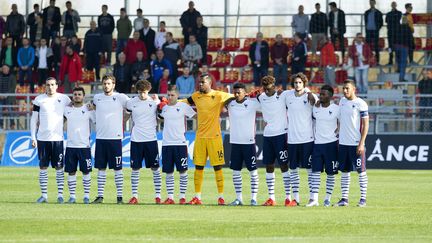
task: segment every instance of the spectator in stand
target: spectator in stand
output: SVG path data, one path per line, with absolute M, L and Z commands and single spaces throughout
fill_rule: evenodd
M 364 14 L 365 25 L 366 33 L 366 42 L 369 46 L 374 47 L 375 55 L 377 63 L 379 63 L 380 58 L 379 51 L 380 53 L 378 42 L 379 44 L 379 32 L 381 28 L 383 25 L 383 19 L 382 14 L 379 10 L 375 8 L 376 2 L 375 0 L 371 0 L 369 1 L 370 5 L 370 9 L 367 10 Z
M 6 27 L 6 22 L 2 16 L 0 14 L 0 52 L 3 46 L 2 43 L 3 45 L 2 39 L 3 41 L 3 35 L 5 31 Z
M 148 56 L 147 55 L 147 51 L 144 42 L 139 39 L 140 35 L 141 34 L 137 31 L 136 30 L 133 34 L 133 39 L 129 40 L 123 52 L 125 53 L 126 57 L 126 62 L 131 65 L 132 64 L 137 60 L 137 52 L 139 51 L 143 53 L 144 57 Z
M 405 6 L 406 11 L 404 15 L 407 17 L 408 26 L 409 26 L 411 31 L 408 38 L 412 40 L 412 42 L 409 47 L 408 50 L 408 56 L 410 65 L 418 65 L 414 60 L 414 51 L 415 45 L 414 38 L 413 33 L 414 35 L 414 23 L 412 13 L 413 8 L 411 3 L 406 3 Z
M 106 65 L 110 65 L 111 61 L 112 45 L 112 34 L 114 30 L 115 26 L 114 19 L 107 11 L 108 11 L 108 6 L 106 5 L 102 5 L 102 13 L 98 18 L 98 28 L 102 35 L 102 53 L 105 57 L 105 52 L 106 54 Z
M 150 70 L 150 66 L 148 61 L 144 58 L 144 54 L 142 51 L 138 51 L 137 54 L 137 60 L 133 63 L 131 72 L 132 82 L 133 85 L 138 81 L 140 80 L 140 76 L 145 69 Z M 150 81 L 152 80 L 147 80 Z
M 305 69 L 305 66 L 307 58 L 307 48 L 306 44 L 303 40 L 302 35 L 301 33 L 296 33 L 294 36 L 294 40 L 296 44 L 294 45 L 292 53 L 292 64 L 291 62 L 292 68 L 291 66 L 292 75 L 294 75 L 298 73 L 304 73 Z
M 253 69 L 254 81 L 255 86 L 260 86 L 261 84 L 261 78 L 267 75 L 268 74 L 269 58 L 269 47 L 268 43 L 264 40 L 263 39 L 263 35 L 260 31 L 256 35 L 256 41 L 251 44 L 249 51 L 249 57 L 250 57 Z
M 197 25 L 197 19 L 200 15 L 201 16 L 200 12 L 195 9 L 194 6 L 194 2 L 190 1 L 188 5 L 188 9 L 182 13 L 180 20 L 180 22 L 182 29 L 182 33 L 184 37 L 184 43 L 186 46 L 189 42 L 189 35 L 193 34 L 193 30 L 196 29 Z
M 117 32 L 117 41 L 116 52 L 116 56 L 122 51 L 123 51 L 129 39 L 130 35 L 132 31 L 132 24 L 128 17 L 127 13 L 125 8 L 121 8 L 120 11 L 120 17 L 117 21 L 117 26 L 116 24 Z M 139 34 L 138 37 L 139 39 Z
M 163 44 L 166 42 L 166 25 L 165 21 L 161 21 L 159 25 L 159 32 L 157 32 L 155 38 L 155 42 L 154 44 L 156 49 L 162 49 Z
M 194 92 L 195 88 L 195 81 L 193 76 L 191 75 L 190 74 L 190 70 L 188 67 L 184 67 L 183 70 L 183 75 L 179 76 L 176 81 L 176 86 L 179 91 L 179 94 L 184 95 L 192 94 Z
M 156 55 L 156 60 L 153 61 L 151 65 L 151 73 L 153 78 L 152 83 L 152 87 L 153 93 L 156 93 L 159 86 L 159 82 L 162 76 L 165 69 L 169 69 L 169 73 L 172 73 L 172 67 L 170 63 L 164 56 L 164 54 L 162 50 L 157 50 Z
M 202 54 L 201 63 L 203 63 L 207 64 L 207 51 L 208 33 L 208 29 L 207 27 L 203 25 L 203 20 L 202 16 L 198 16 L 200 17 L 197 17 L 197 25 L 193 32 L 199 45 L 201 46 Z
M 406 68 L 409 50 L 414 40 L 413 39 L 411 30 L 409 26 L 408 20 L 406 16 L 402 16 L 401 21 L 401 23 L 396 31 L 394 47 L 396 54 L 396 60 L 398 68 L 399 74 L 399 82 L 407 81 L 405 79 Z
M 113 74 L 116 79 L 116 91 L 122 93 L 131 93 L 132 82 L 131 81 L 131 66 L 126 61 L 126 56 L 124 53 L 120 53 L 117 58 L 117 62 L 115 64 L 114 63 Z
M 53 65 L 54 71 L 55 69 L 57 79 L 59 79 L 59 75 L 61 62 L 64 55 L 66 51 L 67 44 L 67 40 L 66 37 L 62 36 L 61 38 L 57 37 L 55 38 L 54 43 L 52 47 L 54 56 Z
M 273 68 L 274 76 L 276 80 L 276 85 L 282 85 L 282 88 L 285 90 L 288 77 L 288 71 L 287 60 L 289 49 L 288 45 L 287 44 L 283 42 L 283 38 L 281 34 L 277 34 L 275 38 L 276 40 L 275 44 L 270 48 L 271 56 L 271 58 L 273 62 Z
M 170 74 L 170 70 L 168 69 L 164 69 L 163 72 L 162 76 L 159 81 L 158 84 L 158 89 L 157 93 L 160 94 L 166 94 L 168 90 L 168 86 L 170 86 L 172 82 L 171 81 Z
M 14 68 L 17 67 L 17 48 L 13 46 L 13 41 L 12 37 L 7 37 L 5 42 L 5 46 L 1 49 L 0 56 L 0 62 L 1 66 L 6 65 L 10 67 L 10 71 L 13 72 Z
M 217 82 L 221 81 L 220 80 L 216 80 L 215 76 L 211 73 L 210 73 L 208 65 L 205 64 L 201 66 L 201 69 L 197 76 L 200 77 L 204 76 L 208 76 L 210 77 L 212 81 L 211 86 L 212 89 L 216 89 L 217 87 Z M 195 90 L 199 90 L 199 82 L 200 78 L 195 78 Z
M 348 56 L 345 56 L 342 67 L 342 69 L 346 71 L 348 79 L 353 80 L 355 80 L 355 74 L 353 64 L 353 59 Z
M 8 16 L 7 15 L 5 32 L 6 36 L 12 37 L 13 43 L 13 44 L 17 49 L 22 46 L 22 39 L 25 33 L 26 29 L 25 20 L 23 16 L 19 12 L 18 14 L 17 6 L 16 4 L 12 4 L 12 11 Z
M 35 53 L 34 48 L 30 45 L 29 40 L 28 38 L 23 38 L 22 42 L 22 46 L 18 51 L 17 57 L 17 61 L 19 69 L 19 80 L 20 86 L 24 86 L 24 77 L 25 75 L 30 84 L 30 90 L 33 94 L 34 90 L 34 83 L 32 77 L 32 69 L 35 59 Z
M 137 31 L 141 33 L 141 32 L 144 27 L 144 21 L 142 9 L 141 10 L 140 8 L 136 10 L 137 16 L 138 17 L 134 19 L 133 27 L 134 25 L 134 31 Z
M 304 9 L 303 5 L 299 5 L 297 14 L 293 15 L 292 23 L 291 24 L 293 31 L 293 33 L 299 33 L 302 38 L 302 39 L 306 40 L 307 36 L 309 32 L 309 19 L 308 15 L 304 14 Z
M 394 46 L 395 42 L 395 36 L 397 35 L 397 31 L 399 28 L 402 16 L 402 12 L 397 10 L 397 5 L 396 1 L 391 3 L 391 8 L 392 10 L 386 14 L 387 31 L 389 50 L 389 61 L 388 65 L 393 65 L 393 52 L 395 52 Z
M 40 47 L 37 48 L 35 52 L 35 56 L 36 56 L 38 62 L 37 66 L 38 80 L 38 86 L 40 86 L 44 85 L 46 80 L 48 77 L 48 70 L 49 72 L 51 65 L 52 67 L 53 56 L 53 52 L 51 48 L 47 46 L 47 43 L 45 39 L 41 39 L 40 42 Z
M 72 5 L 71 1 L 67 1 L 66 4 L 66 11 L 64 11 L 62 17 L 61 21 L 64 26 L 63 31 L 63 35 L 67 37 L 67 38 L 71 38 L 77 34 L 78 30 L 78 25 L 81 21 L 79 13 L 74 9 L 72 9 Z
M 76 35 L 75 35 L 71 37 L 70 44 L 72 45 L 73 49 L 73 51 L 77 53 L 79 55 L 81 51 L 81 43 Z
M 337 65 L 336 55 L 335 52 L 333 44 L 332 44 L 327 36 L 325 36 L 323 40 L 322 38 L 320 61 L 320 67 L 325 70 L 324 71 L 324 79 L 325 83 L 333 87 L 337 86 L 336 85 L 335 80 L 336 78 L 335 73 L 335 69 Z
M 194 35 L 189 35 L 189 44 L 187 44 L 183 52 L 183 60 L 186 66 L 190 68 L 192 74 L 195 75 L 198 71 L 198 69 L 199 63 L 203 56 L 201 48 L 201 46 L 197 43 L 196 38 Z
M 43 36 L 43 32 L 44 30 L 42 14 L 40 14 L 35 16 L 36 27 L 36 31 L 34 36 L 34 40 L 30 43 L 41 40 Z
M 102 35 L 98 29 L 96 27 L 96 22 L 92 20 L 90 23 L 90 30 L 87 31 L 85 35 L 83 51 L 85 56 L 86 62 L 86 70 L 91 70 L 95 69 L 96 79 L 96 80 L 100 80 L 100 57 L 102 53 L 101 42 L 102 44 Z
M 36 35 L 38 27 L 38 24 L 36 20 L 36 16 L 41 16 L 42 14 L 40 11 L 39 4 L 35 4 L 34 3 L 33 8 L 34 11 L 27 16 L 26 24 L 29 26 L 29 38 L 31 43 L 33 43 L 36 39 Z M 42 25 L 41 27 L 43 27 Z M 1 33 L 0 35 L 1 37 Z
M 3 93 L 15 93 L 16 83 L 16 78 L 14 74 L 12 74 L 10 67 L 6 65 L 2 65 L 0 76 L 0 94 Z M 0 128 L 5 129 L 15 129 L 15 123 L 13 119 L 10 119 L 10 122 L 9 127 L 5 127 L 4 120 L 5 114 L 4 116 L 4 111 L 10 112 L 13 110 L 9 107 L 4 107 L 2 106 L 6 106 L 15 105 L 16 103 L 16 98 L 12 96 L 7 97 L 5 96 L 0 96 L 0 104 L 2 107 L 0 110 Z
M 331 10 L 329 14 L 328 22 L 330 33 L 331 38 L 331 42 L 335 45 L 335 50 L 336 48 L 336 40 L 340 41 L 339 42 L 340 49 L 342 53 L 342 57 L 343 59 L 345 55 L 345 51 L 344 34 L 346 33 L 346 29 L 345 14 L 343 10 L 337 8 L 337 6 L 335 2 L 331 2 L 330 4 L 329 2 L 330 10 Z
M 73 51 L 72 45 L 68 45 L 66 48 L 66 52 L 62 59 L 61 65 L 60 68 L 60 81 L 61 79 L 63 86 L 64 84 L 64 92 L 68 94 L 72 92 L 73 88 L 78 86 L 76 83 L 82 79 L 82 67 L 79 55 Z
M 155 54 L 155 44 L 154 46 L 155 38 L 155 31 L 150 27 L 150 23 L 148 19 L 145 18 L 144 21 L 144 28 L 142 29 L 141 36 L 141 40 L 144 41 L 146 48 L 147 51 L 147 55 L 146 59 L 150 59 L 152 54 Z
M 420 131 L 427 132 L 431 132 L 432 130 L 431 124 L 432 124 L 431 120 L 432 118 L 432 97 L 420 97 L 419 104 L 420 108 L 420 112 L 419 114 L 421 119 L 427 119 L 426 121 L 422 120 L 420 122 Z M 418 85 L 419 93 L 422 95 L 432 95 L 432 69 L 428 69 L 424 71 L 424 77 L 421 81 L 420 80 Z
M 44 9 L 43 12 L 43 26 L 44 24 L 43 38 L 47 40 L 47 43 L 49 43 L 55 39 L 59 34 L 60 29 L 61 15 L 60 10 L 59 8 L 55 6 L 55 0 L 50 0 L 49 2 L 49 6 Z
M 171 32 L 167 32 L 166 35 L 166 42 L 163 44 L 162 49 L 166 58 L 170 63 L 173 68 L 172 79 L 172 80 L 176 80 L 178 76 L 178 64 L 177 64 L 182 58 L 182 53 L 181 48 L 178 42 L 175 41 Z
M 368 90 L 368 78 L 369 62 L 373 56 L 371 51 L 369 45 L 363 42 L 363 37 L 361 33 L 357 33 L 352 46 L 349 49 L 349 55 L 353 60 L 353 65 L 355 73 L 355 78 L 357 85 L 357 89 L 360 94 L 366 94 Z
M 311 19 L 309 24 L 309 30 L 311 34 L 312 40 L 312 45 L 311 50 L 313 55 L 314 54 L 315 55 L 318 48 L 318 46 L 327 35 L 328 23 L 327 17 L 326 14 L 320 11 L 320 4 L 316 2 L 315 6 L 316 12 L 311 15 Z

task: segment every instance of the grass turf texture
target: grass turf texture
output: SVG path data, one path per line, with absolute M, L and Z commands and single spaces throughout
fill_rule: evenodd
M 154 205 L 152 178 L 150 170 L 142 170 L 139 189 L 141 205 L 115 205 L 116 197 L 113 172 L 109 171 L 105 193 L 105 203 L 101 205 L 82 205 L 82 182 L 80 173 L 77 179 L 77 205 L 56 204 L 57 193 L 54 169 L 49 169 L 49 204 L 39 205 L 34 202 L 40 196 L 37 168 L 22 168 L 0 167 L 0 242 L 50 241 L 63 242 L 86 241 L 99 242 L 152 241 L 156 240 L 195 241 L 286 241 L 292 239 L 310 242 L 335 241 L 359 242 L 364 240 L 375 241 L 416 241 L 432 242 L 432 203 L 431 199 L 432 185 L 432 172 L 425 171 L 369 170 L 368 206 L 364 208 L 356 208 L 359 197 L 358 178 L 354 173 L 351 178 L 350 206 L 346 208 L 303 207 L 289 208 L 283 207 L 284 193 L 280 171 L 276 171 L 276 191 L 278 207 L 240 207 L 216 206 L 217 195 L 213 171 L 207 168 L 204 176 L 203 197 L 204 206 L 174 205 Z M 224 169 L 225 181 L 225 197 L 227 204 L 235 199 L 230 169 Z M 262 204 L 267 198 L 267 190 L 265 182 L 265 171 L 260 169 L 260 188 L 258 200 Z M 306 175 L 303 169 L 301 175 L 301 204 L 304 205 L 308 199 Z M 249 174 L 243 170 L 244 201 L 247 205 L 250 199 Z M 130 169 L 125 169 L 124 202 L 130 198 Z M 189 173 L 188 201 L 193 195 L 193 168 Z M 96 173 L 92 172 L 91 200 L 97 193 Z M 338 175 L 332 204 L 340 198 L 340 178 Z M 321 177 L 320 205 L 325 194 L 325 176 Z M 65 179 L 65 201 L 69 198 Z M 176 196 L 178 193 L 178 174 L 176 174 Z M 163 182 L 163 200 L 166 195 Z

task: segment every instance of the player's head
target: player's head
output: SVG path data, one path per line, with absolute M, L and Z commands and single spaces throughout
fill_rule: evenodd
M 146 96 L 152 88 L 152 86 L 150 82 L 146 80 L 139 80 L 135 85 L 137 92 L 142 98 L 145 98 Z
M 75 87 L 73 90 L 73 96 L 72 98 L 74 103 L 77 104 L 82 104 L 84 100 L 85 96 L 85 91 L 83 87 Z
M 169 103 L 172 104 L 176 104 L 179 96 L 179 92 L 175 85 L 169 85 L 167 93 Z
M 58 86 L 58 84 L 57 80 L 53 77 L 48 77 L 50 78 L 47 78 L 45 83 L 46 89 L 46 94 L 50 96 L 56 94 Z
M 212 80 L 210 76 L 205 74 L 200 76 L 199 85 L 199 91 L 202 93 L 206 93 L 210 92 L 211 88 L 211 86 Z
M 245 98 L 246 94 L 246 90 L 245 84 L 238 82 L 234 84 L 233 89 L 234 97 L 235 97 L 237 101 L 241 101 Z
M 319 99 L 321 103 L 329 103 L 333 96 L 334 92 L 333 88 L 329 85 L 324 85 L 321 87 Z
M 294 74 L 291 78 L 291 84 L 295 91 L 299 92 L 301 91 L 307 86 L 308 82 L 308 78 L 302 73 L 296 73 L 298 74 Z
M 354 81 L 349 79 L 348 79 L 344 81 L 343 88 L 343 93 L 345 98 L 349 99 L 353 99 L 355 96 L 356 86 Z
M 426 73 L 425 77 L 428 79 L 432 79 L 432 68 L 428 68 L 430 69 L 426 69 Z
M 275 82 L 276 81 L 274 77 L 270 76 L 264 76 L 261 80 L 262 86 L 266 95 L 268 96 L 272 96 L 275 92 L 276 89 Z
M 102 78 L 102 82 L 103 90 L 106 95 L 110 95 L 114 92 L 116 81 L 115 77 L 111 75 L 106 75 Z

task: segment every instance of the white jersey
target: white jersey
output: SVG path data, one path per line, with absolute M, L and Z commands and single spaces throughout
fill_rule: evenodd
M 96 139 L 123 139 L 123 112 L 126 107 L 126 102 L 130 99 L 124 94 L 115 92 L 110 96 L 103 94 L 105 93 L 97 94 L 94 97 L 93 102 L 96 107 Z
M 277 136 L 282 134 L 286 134 L 288 129 L 287 118 L 287 113 L 285 101 L 286 97 L 286 90 L 279 95 L 276 93 L 270 97 L 263 93 L 257 97 L 258 101 L 259 101 L 261 106 L 261 110 L 263 117 L 264 121 L 266 124 L 264 128 L 263 136 L 266 137 Z
M 368 118 L 368 106 L 366 102 L 360 98 L 357 98 L 353 100 L 349 100 L 344 97 L 341 100 L 339 105 L 340 109 L 340 125 L 339 140 L 339 144 L 343 145 L 356 146 L 359 144 L 361 137 L 361 118 Z
M 288 143 L 293 144 L 299 144 L 313 142 L 314 140 L 312 113 L 313 105 L 310 104 L 308 100 L 308 95 L 306 92 L 302 95 L 298 97 L 295 94 L 295 90 L 288 90 L 286 97 L 286 104 L 288 112 Z M 314 94 L 315 100 L 318 100 L 317 96 Z
M 186 128 L 186 122 L 185 117 L 191 118 L 197 113 L 189 105 L 183 102 L 178 102 L 174 105 L 165 105 L 162 109 L 160 116 L 164 118 L 163 139 L 162 144 L 163 146 L 182 145 L 187 145 L 185 136 Z
M 325 144 L 334 142 L 338 140 L 338 134 L 336 133 L 337 127 L 337 123 L 340 116 L 339 106 L 333 103 L 326 107 L 313 107 L 313 117 L 315 121 L 315 144 Z
M 63 115 L 66 106 L 68 106 L 71 102 L 70 98 L 63 94 L 57 93 L 52 96 L 48 96 L 47 94 L 42 94 L 36 97 L 33 103 L 34 107 L 34 111 L 38 111 L 39 119 L 39 125 L 37 129 L 37 135 L 36 131 L 32 131 L 32 138 L 41 141 L 63 141 L 64 137 L 63 127 L 64 121 Z
M 235 144 L 255 144 L 255 133 L 256 125 L 255 127 L 256 119 L 256 112 L 260 110 L 260 103 L 255 99 L 246 99 L 243 103 L 239 103 L 235 100 L 231 101 L 228 105 L 228 110 L 230 126 L 230 143 Z
M 156 132 L 157 126 L 157 105 L 161 102 L 158 100 L 155 101 L 149 97 L 145 100 L 142 100 L 138 97 L 134 97 L 127 102 L 127 108 L 128 112 L 131 112 L 131 118 L 133 123 L 132 127 L 131 136 L 131 141 L 136 142 L 146 142 L 153 141 L 157 140 Z
M 90 122 L 95 122 L 95 111 L 90 111 L 86 105 L 84 105 L 80 107 L 66 107 L 64 112 L 64 116 L 67 120 L 67 147 L 72 148 L 90 148 Z

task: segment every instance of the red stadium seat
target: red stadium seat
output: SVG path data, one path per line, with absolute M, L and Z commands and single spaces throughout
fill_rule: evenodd
M 240 40 L 237 38 L 227 38 L 224 42 L 224 46 L 222 50 L 225 51 L 237 51 L 240 47 Z
M 112 52 L 115 52 L 116 51 L 117 43 L 117 39 L 114 39 L 113 37 L 112 44 Z
M 223 68 L 229 65 L 231 60 L 231 55 L 229 53 L 223 52 L 218 52 L 215 63 L 211 66 L 214 67 Z
M 249 67 L 248 67 L 244 69 L 241 74 L 240 82 L 245 83 L 252 83 L 253 81 L 253 70 Z
M 275 42 L 276 44 L 276 42 L 275 38 L 264 38 L 264 39 L 268 44 L 270 48 Z
M 427 51 L 431 51 L 432 49 L 432 38 L 427 38 L 426 40 L 426 44 L 424 50 Z
M 222 38 L 209 38 L 208 41 L 207 51 L 212 52 L 218 51 L 221 50 L 222 46 Z
M 42 86 L 36 86 L 34 92 L 36 94 L 42 94 L 46 93 L 46 88 L 43 84 Z
M 213 56 L 209 54 L 207 54 L 206 59 L 206 63 L 209 67 L 213 62 Z
M 320 56 L 316 54 L 317 55 L 309 54 L 308 53 L 307 58 L 305 65 L 307 67 L 317 67 L 319 65 L 320 61 Z
M 184 49 L 184 45 L 185 47 L 184 42 L 184 38 L 175 38 L 174 40 L 179 43 L 180 47 L 183 49 Z
M 241 51 L 249 51 L 250 46 L 255 40 L 255 38 L 248 38 L 244 40 L 243 47 L 242 46 Z
M 26 97 L 25 96 L 21 96 L 19 95 L 30 93 L 30 87 L 28 85 L 20 86 L 19 83 L 16 87 L 15 92 L 17 94 L 16 99 L 26 99 Z
M 237 82 L 239 79 L 239 71 L 234 69 L 230 69 L 232 70 L 226 70 L 224 75 L 224 79 L 220 81 L 224 84 L 229 84 Z
M 338 70 L 335 72 L 336 76 L 336 83 L 339 84 L 343 84 L 343 83 L 348 77 L 347 71 L 345 70 Z
M 284 43 L 286 43 L 290 49 L 295 45 L 295 42 L 293 38 L 283 38 Z
M 94 82 L 95 80 L 95 73 L 92 69 L 91 71 L 89 70 L 83 70 L 82 79 L 80 82 L 81 83 L 87 83 Z
M 234 56 L 234 58 L 233 62 L 231 66 L 234 67 L 238 68 L 242 68 L 248 65 L 248 61 L 249 59 L 248 55 L 243 54 L 239 54 L 239 55 Z
M 323 70 L 319 70 L 317 71 L 316 71 L 314 76 L 312 80 L 310 81 L 313 83 L 324 83 L 324 72 Z
M 212 75 L 216 81 L 220 81 L 220 71 L 218 70 L 209 70 L 208 73 Z
M 422 50 L 422 39 L 418 37 L 417 37 L 415 39 L 414 37 L 415 44 L 415 48 L 413 49 L 418 50 Z
M 378 46 L 380 50 L 384 50 L 385 48 L 385 39 L 383 38 L 379 38 L 378 45 Z
M 336 39 L 335 47 L 335 51 L 341 51 L 340 45 L 338 39 Z M 344 44 L 345 50 L 347 50 L 349 45 L 348 44 L 348 38 L 345 37 L 344 40 Z

